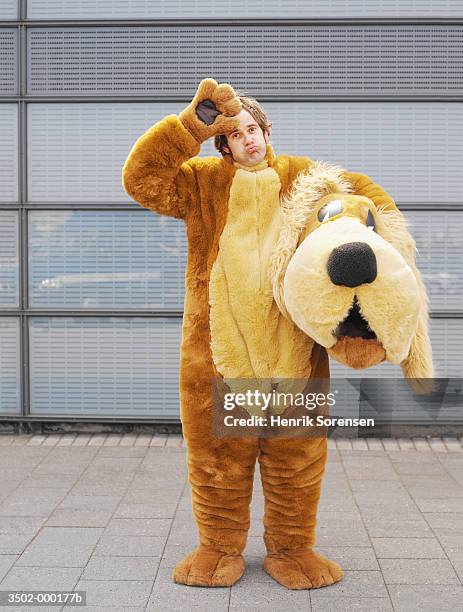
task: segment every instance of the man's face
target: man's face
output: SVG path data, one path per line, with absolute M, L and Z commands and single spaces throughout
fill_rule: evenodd
M 231 153 L 234 160 L 239 163 L 246 166 L 254 166 L 263 160 L 266 154 L 266 147 L 269 137 L 267 133 L 264 134 L 261 128 L 249 112 L 243 109 L 236 117 L 239 122 L 238 129 L 226 135 L 227 136 L 228 150 L 225 148 L 226 151 Z

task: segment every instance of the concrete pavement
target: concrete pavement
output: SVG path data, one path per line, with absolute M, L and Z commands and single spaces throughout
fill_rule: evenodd
M 196 531 L 191 513 L 189 489 L 186 481 L 185 450 L 180 436 L 154 436 L 143 434 L 0 435 L 0 590 L 84 590 L 87 594 L 87 606 L 73 609 L 136 612 L 158 610 L 239 611 L 389 611 L 402 612 L 446 610 L 463 611 L 463 449 L 459 439 L 330 440 L 330 453 L 318 520 L 318 550 L 339 561 L 347 572 L 343 581 L 333 586 L 311 591 L 288 591 L 273 581 L 261 568 L 265 551 L 262 539 L 263 498 L 257 473 L 249 539 L 245 553 L 247 568 L 244 576 L 233 588 L 203 589 L 172 584 L 170 576 L 174 564 L 196 545 Z M 9 610 L 57 610 L 61 607 L 29 607 L 4 607 Z

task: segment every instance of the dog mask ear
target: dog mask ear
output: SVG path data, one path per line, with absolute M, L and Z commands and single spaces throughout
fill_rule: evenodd
M 306 227 L 318 201 L 324 196 L 333 193 L 352 193 L 352 185 L 341 175 L 346 171 L 340 167 L 322 162 L 315 161 L 308 172 L 303 170 L 295 180 L 289 194 L 281 201 L 281 209 L 283 217 L 283 222 L 278 241 L 272 253 L 269 270 L 270 278 L 273 290 L 274 298 L 281 312 L 287 319 L 292 320 L 285 306 L 283 287 L 286 271 L 290 261 L 296 250 L 301 234 Z
M 416 279 L 420 296 L 420 309 L 416 332 L 411 344 L 408 356 L 400 363 L 405 378 L 418 379 L 417 384 L 412 386 L 423 391 L 430 386 L 420 379 L 431 379 L 434 375 L 434 370 L 432 358 L 432 350 L 429 335 L 428 296 L 421 274 L 416 265 L 415 258 L 417 249 L 414 240 L 408 231 L 405 217 L 396 209 L 385 209 L 380 207 L 376 210 L 381 221 L 381 235 L 396 248 L 410 267 Z

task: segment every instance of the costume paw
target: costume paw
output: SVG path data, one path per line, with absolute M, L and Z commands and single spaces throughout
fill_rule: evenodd
M 173 572 L 172 577 L 174 582 L 191 586 L 216 587 L 227 587 L 232 585 L 240 579 L 245 569 L 244 558 L 240 555 L 232 555 L 200 546 L 178 563 Z
M 342 579 L 344 574 L 341 568 L 337 563 L 333 562 L 309 549 L 299 549 L 297 550 L 287 550 L 283 552 L 272 554 L 267 556 L 264 562 L 264 569 L 270 576 L 282 585 L 290 589 L 305 589 L 318 588 L 331 585 Z

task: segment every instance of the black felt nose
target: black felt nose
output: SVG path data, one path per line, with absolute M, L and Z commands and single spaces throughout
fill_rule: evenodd
M 327 269 L 329 277 L 334 284 L 351 287 L 356 287 L 363 284 L 373 282 L 377 275 L 377 264 L 375 255 L 372 249 L 367 243 L 361 242 L 350 242 L 342 245 L 334 249 L 330 255 L 327 264 Z

